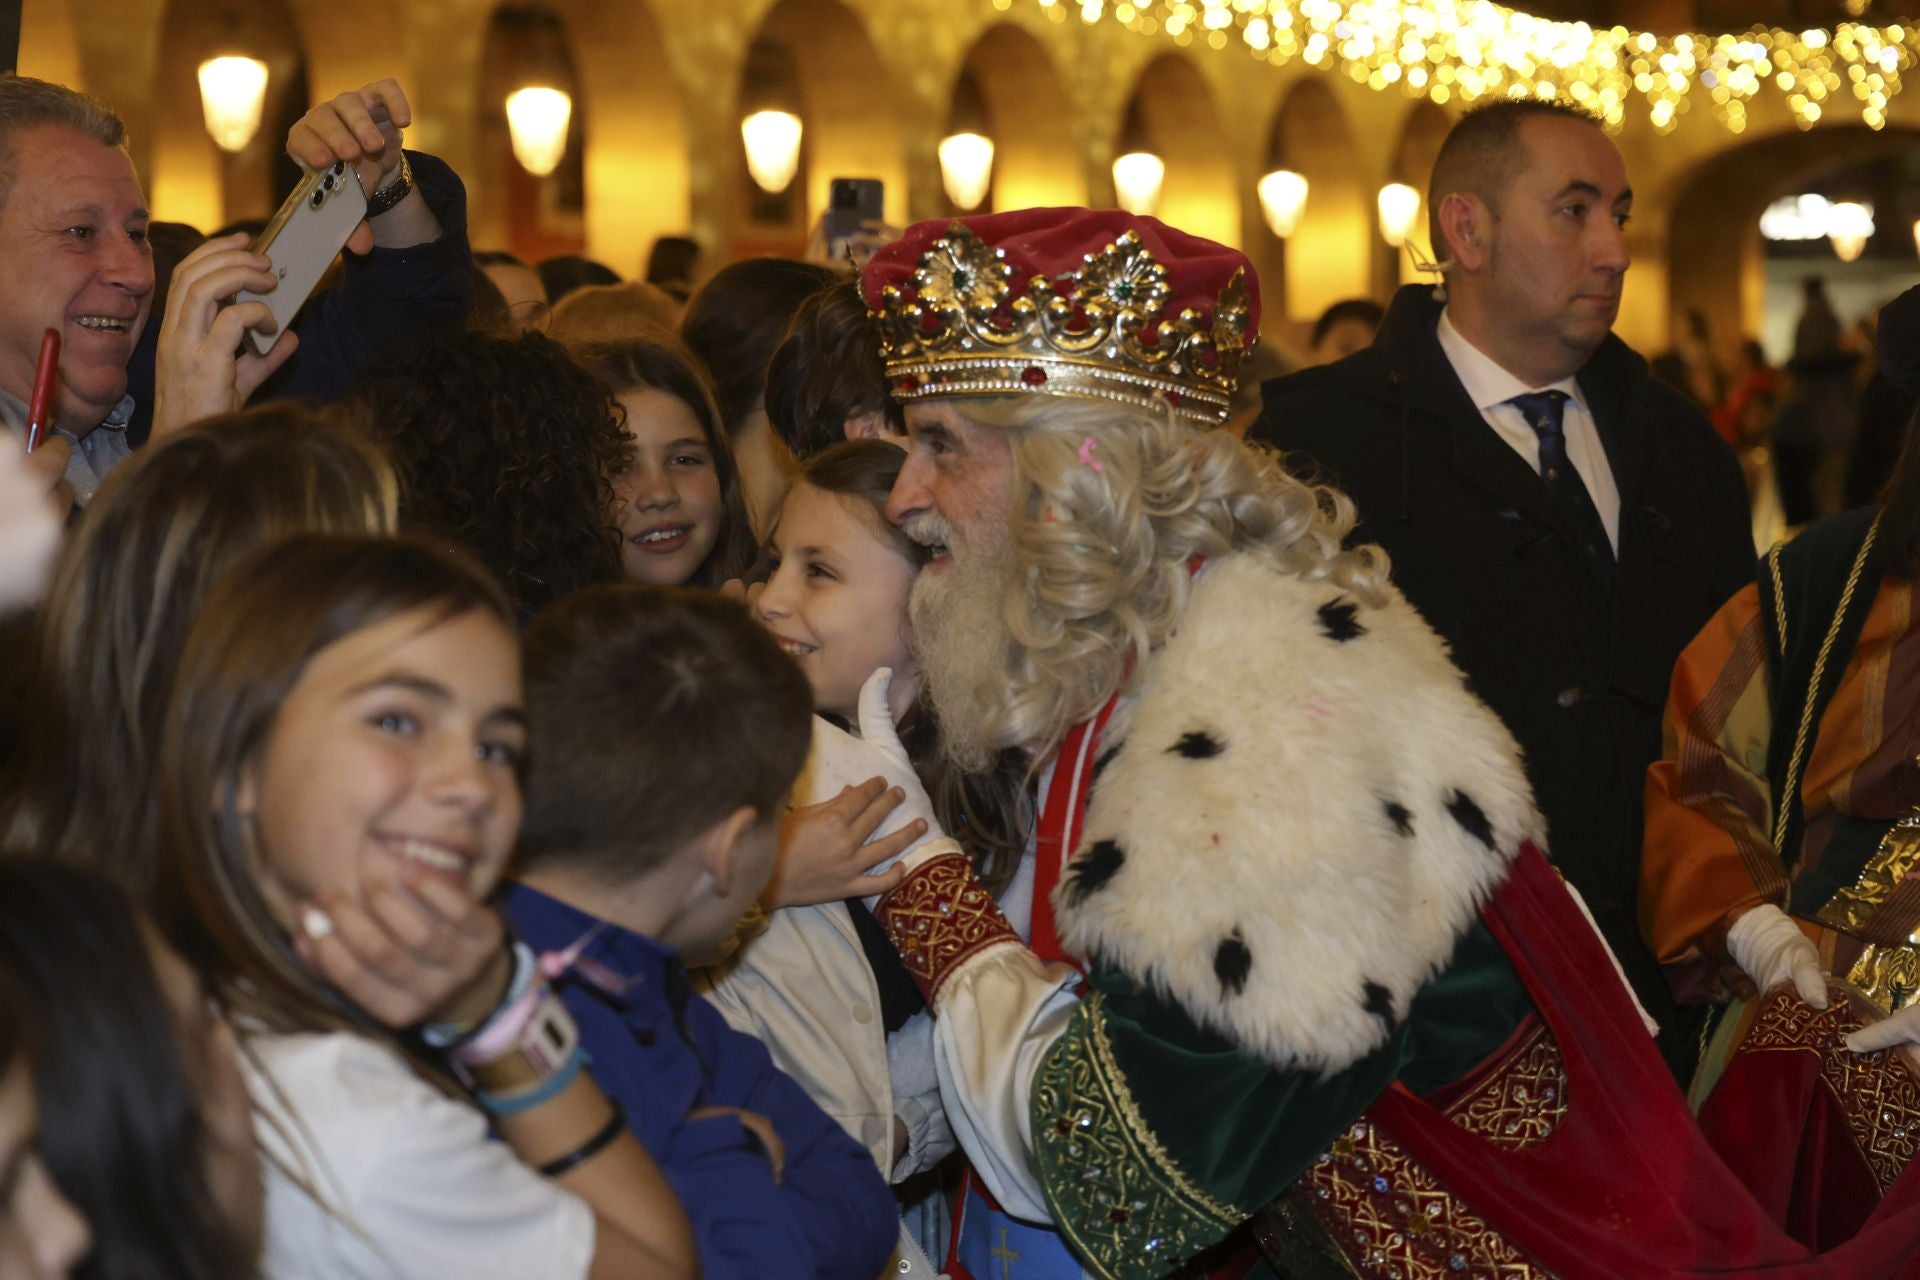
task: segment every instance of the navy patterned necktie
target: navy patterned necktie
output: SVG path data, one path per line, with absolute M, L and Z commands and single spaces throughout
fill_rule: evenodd
M 1612 569 L 1615 558 L 1605 525 L 1579 472 L 1569 458 L 1563 420 L 1568 394 L 1558 390 L 1521 394 L 1505 402 L 1517 407 L 1537 437 L 1541 478 L 1570 519 L 1580 542 L 1592 559 Z

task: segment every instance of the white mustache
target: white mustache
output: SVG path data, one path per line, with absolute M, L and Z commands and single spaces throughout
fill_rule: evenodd
M 954 532 L 951 524 L 936 512 L 928 511 L 911 517 L 902 523 L 901 528 L 908 538 L 923 546 L 952 546 Z

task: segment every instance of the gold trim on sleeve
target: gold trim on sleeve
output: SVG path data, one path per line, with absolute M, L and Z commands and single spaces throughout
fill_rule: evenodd
M 1168 1274 L 1182 1262 L 1221 1239 L 1250 1215 L 1202 1190 L 1173 1162 L 1141 1113 L 1114 1058 L 1105 1031 L 1101 996 L 1095 993 L 1077 1007 L 1067 1029 L 1049 1051 L 1035 1080 L 1031 1114 L 1034 1146 L 1047 1202 L 1055 1221 L 1082 1259 L 1106 1280 L 1148 1280 Z

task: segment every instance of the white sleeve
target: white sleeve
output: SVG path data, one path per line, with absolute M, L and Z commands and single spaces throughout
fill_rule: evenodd
M 1078 972 L 1066 964 L 1045 964 L 1023 945 L 1008 944 L 982 953 L 951 974 L 941 988 L 935 1012 L 935 1063 L 947 1116 L 962 1149 L 995 1198 L 1014 1217 L 1045 1223 L 1051 1218 L 1034 1167 L 1029 1121 L 1030 1086 L 1049 1047 L 1064 1031 L 1077 1000 Z
M 252 1080 L 262 1142 L 269 1153 L 265 1274 L 275 1279 L 361 1277 L 439 1280 L 451 1276 L 506 1280 L 535 1275 L 573 1280 L 586 1276 L 594 1252 L 595 1218 L 587 1204 L 524 1165 L 509 1147 L 490 1138 L 481 1112 L 419 1080 L 393 1050 L 358 1036 L 343 1035 L 262 1037 Z
M 934 1046 L 936 1023 L 930 1011 L 923 1009 L 910 1016 L 904 1024 L 886 1038 L 893 1116 L 906 1131 L 907 1146 L 890 1172 L 889 1181 L 897 1184 L 936 1165 L 955 1149 L 956 1141 L 941 1100 Z

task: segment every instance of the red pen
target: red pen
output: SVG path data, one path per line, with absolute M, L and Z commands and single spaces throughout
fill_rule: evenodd
M 43 337 L 29 405 L 26 435 L 26 451 L 31 453 L 43 439 L 48 425 L 49 409 L 58 362 L 61 342 L 59 329 L 47 328 Z

